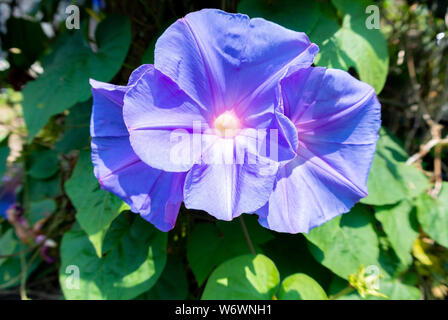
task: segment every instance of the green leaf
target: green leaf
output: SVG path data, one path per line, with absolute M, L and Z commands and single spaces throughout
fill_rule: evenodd
M 377 233 L 379 238 L 380 246 L 380 255 L 379 260 L 381 271 L 386 272 L 381 275 L 389 276 L 393 278 L 401 276 L 409 267 L 406 263 L 406 261 L 401 260 L 392 246 L 390 239 L 388 239 L 386 235 L 382 235 L 378 230 Z
M 380 253 L 378 239 L 373 226 L 373 222 L 370 216 L 369 208 L 361 205 L 357 205 L 348 213 L 341 215 L 318 227 L 311 230 L 306 237 L 310 242 L 310 250 L 315 259 L 341 277 L 348 280 L 349 275 L 358 271 L 362 265 L 364 266 L 375 265 L 379 266 L 379 255 Z
M 328 299 L 327 295 L 320 285 L 312 278 L 305 274 L 298 273 L 290 276 L 283 280 L 278 297 L 281 300 L 324 300 Z
M 421 299 L 421 293 L 419 289 L 414 286 L 411 286 L 403 283 L 397 279 L 385 279 L 380 281 L 380 291 L 388 296 L 392 300 L 417 300 Z
M 422 194 L 417 201 L 417 217 L 423 229 L 431 238 L 444 247 L 448 248 L 448 182 L 443 182 L 441 191 L 436 200 L 426 194 Z
M 123 202 L 118 198 L 109 192 L 102 190 L 93 173 L 93 168 L 89 151 L 81 151 L 78 162 L 71 178 L 65 184 L 65 188 L 68 195 L 77 211 L 76 218 L 82 228 L 86 233 L 95 248 L 98 257 L 101 257 L 103 240 L 112 222 L 120 213 L 123 209 Z
M 167 234 L 156 230 L 152 225 L 136 215 L 130 214 L 122 214 L 112 225 L 106 237 L 104 246 L 103 257 L 99 259 L 86 234 L 76 225 L 68 232 L 64 234 L 61 246 L 61 267 L 59 273 L 59 279 L 65 298 L 70 300 L 85 299 L 132 299 L 150 289 L 156 282 L 162 272 L 166 262 L 166 254 Z M 80 277 L 79 288 L 76 287 L 76 280 L 70 270 L 69 266 L 78 268 Z
M 17 18 L 11 16 L 8 20 L 6 26 L 8 32 L 5 33 L 3 38 L 4 42 L 3 47 L 5 50 L 12 48 L 20 49 L 20 53 L 16 53 L 10 52 L 8 60 L 10 61 L 12 65 L 16 66 L 24 70 L 28 69 L 39 57 L 45 49 L 48 43 L 48 39 L 45 34 L 39 21 L 30 21 L 29 19 Z
M 18 242 L 14 234 L 14 229 L 10 228 L 5 233 L 1 235 L 0 240 L 0 256 L 8 256 L 14 253 L 18 247 Z M 0 267 L 7 259 L 8 258 L 0 258 Z
M 32 153 L 30 161 L 31 161 L 29 172 L 28 172 L 31 177 L 37 179 L 45 179 L 49 178 L 55 174 L 59 169 L 58 165 L 59 161 L 57 152 L 53 150 L 39 150 Z
M 364 300 L 417 300 L 421 299 L 421 294 L 420 290 L 416 287 L 412 285 L 406 284 L 401 281 L 397 279 L 379 279 L 379 291 L 387 296 L 387 298 L 380 297 L 374 296 L 366 296 Z M 347 288 L 349 284 L 345 281 L 339 278 L 335 278 L 329 290 L 332 295 L 336 294 Z M 363 300 L 363 299 L 355 290 L 349 293 L 338 298 L 338 300 Z
M 376 29 L 367 29 L 365 22 L 368 16 L 364 10 L 373 2 L 365 0 L 354 1 L 350 0 L 332 0 L 333 4 L 342 16 L 342 23 L 337 30 L 335 23 L 338 19 L 337 15 L 330 16 L 331 9 L 325 9 L 326 15 L 322 15 L 320 20 L 317 24 L 316 30 L 313 30 L 310 35 L 311 40 L 316 42 L 321 48 L 320 53 L 316 58 L 316 64 L 319 65 L 332 68 L 341 68 L 346 70 L 353 66 L 357 71 L 361 80 L 366 82 L 373 86 L 378 94 L 384 86 L 386 79 L 388 70 L 389 60 L 386 40 L 380 31 Z M 323 2 L 322 7 L 330 5 Z
M 9 155 L 10 151 L 8 147 L 0 147 L 0 181 L 1 179 L 5 173 L 6 169 L 6 162 Z
M 386 129 L 387 128 L 382 127 L 379 133 L 381 138 L 378 140 L 377 147 L 381 152 L 386 157 L 397 162 L 405 162 L 409 157 L 409 156 L 403 147 L 400 140 Z
M 270 0 L 243 0 L 238 5 L 238 12 L 248 14 L 251 18 L 262 17 L 266 19 L 277 23 L 287 28 L 308 33 L 313 29 L 317 22 L 319 17 L 319 10 L 316 2 L 303 0 L 278 0 L 274 1 Z
M 367 184 L 369 193 L 367 197 L 361 200 L 362 203 L 374 205 L 385 205 L 394 204 L 404 199 L 410 199 L 417 196 L 426 190 L 430 186 L 427 177 L 415 167 L 405 163 L 408 157 L 406 153 L 391 134 L 387 133 L 383 128 L 380 132 L 380 138 L 377 144 L 377 151 L 374 157 Z
M 307 242 L 305 238 L 302 234 L 298 234 L 276 233 L 275 238 L 261 245 L 262 253 L 274 261 L 280 273 L 282 279 L 296 273 L 305 273 L 317 281 L 320 285 L 325 287 L 329 284 L 333 274 L 328 269 L 324 267 L 315 260 L 309 251 Z
M 169 255 L 166 266 L 163 271 L 162 274 L 157 282 L 150 290 L 139 297 L 139 299 L 150 300 L 183 300 L 187 298 L 188 294 L 188 280 L 181 260 L 177 256 Z
M 257 255 L 246 255 L 234 258 L 223 263 L 212 273 L 207 283 L 202 296 L 203 300 L 230 300 L 234 299 L 241 300 L 263 300 L 272 299 L 277 291 L 280 279 L 279 273 L 274 263 L 264 255 L 259 254 Z
M 65 39 L 63 44 L 58 43 L 57 51 L 51 57 L 51 63 L 44 65 L 44 74 L 35 81 L 29 82 L 23 91 L 24 97 L 23 110 L 30 141 L 47 122 L 53 116 L 71 107 L 77 103 L 85 101 L 92 95 L 89 83 L 89 77 L 101 81 L 109 81 L 119 70 L 127 53 L 131 39 L 130 25 L 127 18 L 119 16 L 110 16 L 100 23 L 96 31 L 96 41 L 98 48 L 98 52 L 93 52 L 89 45 L 85 40 L 81 30 L 76 31 Z
M 25 212 L 25 215 L 28 221 L 32 226 L 43 219 L 48 217 L 56 210 L 57 206 L 55 200 L 51 199 L 46 199 L 36 202 L 32 202 L 30 203 L 30 207 L 28 212 Z
M 21 264 L 19 256 L 15 256 L 5 260 L 5 261 L 0 267 L 0 286 L 4 286 L 6 288 L 10 288 L 19 285 L 21 280 L 20 276 L 21 270 Z
M 27 175 L 27 182 L 29 197 L 29 201 L 36 202 L 49 198 L 53 198 L 61 194 L 61 174 L 60 172 L 48 179 L 35 179 Z
M 92 101 L 89 99 L 88 101 L 77 104 L 71 108 L 68 116 L 66 117 L 64 125 L 64 134 L 60 140 L 55 145 L 56 149 L 60 152 L 64 154 L 74 150 L 80 150 L 89 146 L 90 142 L 90 119 L 92 107 Z
M 0 286 L 4 286 L 6 288 L 14 287 L 20 284 L 21 279 L 20 275 L 22 271 L 20 251 L 29 249 L 26 245 L 21 246 L 20 243 L 15 234 L 14 229 L 10 228 L 0 236 L 0 256 L 11 256 L 7 258 L 0 258 Z M 31 272 L 33 272 L 40 262 L 40 259 L 36 259 L 27 270 L 26 277 L 28 277 Z M 27 265 L 32 254 L 24 254 Z
M 316 65 L 347 70 L 351 67 L 356 68 L 361 80 L 371 84 L 378 94 L 382 89 L 387 76 L 389 60 L 386 40 L 380 31 L 376 29 L 367 29 L 365 22 L 368 16 L 365 12 L 365 8 L 373 2 L 363 0 L 354 2 L 350 0 L 332 0 L 333 5 L 328 2 L 281 0 L 265 0 L 261 1 L 253 0 L 243 0 L 238 7 L 238 12 L 246 13 L 252 17 L 262 17 L 275 22 L 287 28 L 297 31 L 306 32 L 309 36 L 310 40 L 318 45 L 320 49 L 315 61 Z M 342 23 L 340 23 L 340 16 L 342 16 Z
M 404 265 L 409 266 L 412 264 L 412 258 L 411 251 L 416 238 L 418 237 L 418 225 L 416 220 L 414 207 L 407 201 L 401 201 L 398 205 L 392 206 L 375 207 L 375 216 L 381 223 L 393 249 Z
M 239 219 L 233 221 L 229 222 L 222 222 L 218 221 L 216 225 L 212 224 L 199 224 L 195 226 L 189 238 L 187 245 L 187 258 L 194 275 L 199 285 L 203 283 L 215 267 L 228 259 L 251 252 L 246 239 Z M 245 215 L 244 220 L 256 252 L 261 253 L 259 245 L 272 239 L 271 233 L 259 225 L 255 216 L 249 216 Z

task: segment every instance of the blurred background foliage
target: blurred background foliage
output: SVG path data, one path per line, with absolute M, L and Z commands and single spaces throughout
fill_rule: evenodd
M 389 0 L 373 2 L 361 0 L 231 0 L 213 1 L 191 0 L 85 1 L 29 0 L 0 0 L 0 178 L 0 299 L 353 299 L 448 299 L 448 130 L 448 0 L 419 1 Z M 254 216 L 244 216 L 244 221 L 221 222 L 204 213 L 182 208 L 175 229 L 168 233 L 161 233 L 135 215 L 117 198 L 101 189 L 93 175 L 89 149 L 89 121 L 91 109 L 89 78 L 125 85 L 131 72 L 142 63 L 152 63 L 155 41 L 169 24 L 188 13 L 205 7 L 211 7 L 263 17 L 295 30 L 305 32 L 321 48 L 315 65 L 344 69 L 374 87 L 382 104 L 382 130 L 368 183 L 369 195 L 349 213 L 338 217 L 306 234 L 291 235 L 272 232 L 259 226 Z M 80 30 L 67 30 L 65 21 L 68 16 L 65 10 L 72 3 L 80 8 Z M 381 29 L 366 29 L 365 21 L 373 12 L 365 9 L 373 4 L 379 7 Z

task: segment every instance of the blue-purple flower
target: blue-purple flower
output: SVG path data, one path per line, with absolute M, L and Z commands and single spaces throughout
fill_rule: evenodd
M 154 68 L 148 66 L 142 66 L 133 73 L 127 86 L 117 86 L 92 80 L 91 81 L 94 102 L 91 121 L 92 151 L 92 160 L 94 164 L 94 172 L 102 188 L 115 194 L 128 204 L 133 212 L 140 213 L 142 217 L 149 221 L 163 231 L 171 230 L 175 223 L 182 200 L 182 187 L 185 176 L 183 173 L 170 173 L 152 168 L 142 161 L 134 152 L 129 141 L 129 134 L 123 120 L 123 100 L 125 92 L 138 79 L 140 74 Z
M 0 217 L 7 218 L 7 211 L 15 204 L 16 198 L 15 193 L 7 191 L 6 192 L 3 188 L 0 192 Z
M 13 176 L 6 175 L 1 179 L 0 192 L 0 217 L 7 218 L 7 213 L 9 209 L 13 208 L 16 203 L 16 192 L 20 185 L 21 181 L 20 179 L 21 177 L 18 173 Z
M 282 106 L 284 113 L 294 124 L 297 129 L 299 142 L 296 158 L 279 169 L 274 189 L 267 204 L 261 209 L 257 211 L 261 225 L 273 230 L 292 233 L 307 232 L 312 228 L 318 226 L 342 213 L 348 212 L 354 204 L 367 195 L 367 179 L 376 147 L 380 122 L 380 105 L 372 87 L 354 78 L 346 72 L 339 70 L 314 67 L 309 68 L 292 68 L 280 82 Z
M 123 199 L 131 208 L 160 229 L 166 231 L 173 228 L 182 200 L 187 208 L 203 210 L 221 220 L 230 220 L 244 213 L 258 212 L 262 225 L 282 232 L 302 232 L 348 210 L 367 193 L 366 180 L 375 148 L 380 115 L 379 106 L 373 89 L 344 72 L 310 67 L 319 48 L 302 33 L 292 31 L 260 18 L 252 19 L 242 14 L 231 14 L 218 10 L 203 10 L 189 14 L 171 25 L 156 43 L 154 65 L 144 65 L 133 72 L 127 86 L 118 86 L 91 80 L 94 101 L 91 125 L 92 155 L 96 176 L 102 187 Z
M 99 13 L 101 11 L 105 9 L 106 5 L 104 0 L 93 0 L 92 3 L 92 8 L 95 13 Z

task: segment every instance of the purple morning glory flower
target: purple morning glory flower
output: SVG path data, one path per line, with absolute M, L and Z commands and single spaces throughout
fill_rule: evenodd
M 118 86 L 91 80 L 94 101 L 91 125 L 92 153 L 95 175 L 103 188 L 115 194 L 130 205 L 132 211 L 139 213 L 158 228 L 165 231 L 173 229 L 182 200 L 187 208 L 203 210 L 222 220 L 230 220 L 243 213 L 257 212 L 264 227 L 283 232 L 304 232 L 348 210 L 367 193 L 366 180 L 375 149 L 380 119 L 380 107 L 372 88 L 341 71 L 310 67 L 318 50 L 305 34 L 292 31 L 260 18 L 252 19 L 242 14 L 231 14 L 218 10 L 207 9 L 192 13 L 172 24 L 157 41 L 155 51 L 155 64 L 142 66 L 133 72 L 127 86 Z
M 294 159 L 297 140 L 297 131 L 290 121 L 280 113 L 276 112 L 278 82 L 291 66 L 309 67 L 318 51 L 317 45 L 311 43 L 305 34 L 292 31 L 260 18 L 252 19 L 242 14 L 231 14 L 218 10 L 207 9 L 192 13 L 172 24 L 157 41 L 155 49 L 155 63 L 153 69 L 143 74 L 126 93 L 124 99 L 124 118 L 130 137 L 131 146 L 138 157 L 151 167 L 170 172 L 186 172 L 183 196 L 187 208 L 204 210 L 221 220 L 230 220 L 243 213 L 255 211 L 266 203 L 272 190 L 279 162 Z M 275 146 L 269 143 L 275 139 Z
M 344 71 L 316 67 L 317 68 L 292 68 L 280 82 L 284 113 L 294 124 L 297 129 L 299 142 L 296 158 L 280 168 L 274 189 L 267 204 L 261 209 L 257 211 L 261 225 L 273 230 L 292 233 L 307 232 L 312 228 L 320 225 L 338 215 L 349 211 L 354 204 L 367 195 L 367 179 L 376 147 L 380 125 L 380 106 L 373 88 L 365 83 L 357 80 Z

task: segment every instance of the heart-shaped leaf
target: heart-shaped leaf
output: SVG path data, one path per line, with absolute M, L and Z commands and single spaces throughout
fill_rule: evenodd
M 250 248 L 246 239 L 239 218 L 231 222 L 218 221 L 216 225 L 212 224 L 200 224 L 195 227 L 189 238 L 187 246 L 187 258 L 197 281 L 200 285 L 204 282 L 214 268 L 223 262 L 234 257 L 250 253 Z M 255 216 L 244 216 L 245 225 L 246 225 L 252 242 L 257 253 L 263 252 L 258 246 L 272 239 L 272 235 L 265 229 L 258 224 Z
M 124 202 L 109 192 L 102 190 L 93 173 L 93 168 L 89 151 L 81 151 L 79 157 L 78 162 L 73 173 L 71 178 L 65 184 L 65 188 L 68 195 L 77 211 L 76 218 L 82 228 L 86 233 L 93 245 L 98 256 L 101 257 L 103 240 L 112 222 L 124 209 Z
M 272 299 L 276 293 L 279 285 L 280 279 L 279 273 L 275 265 L 270 259 L 263 255 L 246 255 L 234 258 L 223 263 L 212 273 L 205 287 L 202 299 L 207 300 L 230 300 L 234 299 L 249 300 L 261 300 Z
M 105 239 L 102 259 L 98 257 L 95 250 L 84 231 L 77 224 L 68 232 L 64 234 L 61 246 L 61 265 L 59 273 L 60 284 L 66 299 L 132 299 L 148 290 L 154 285 L 164 269 L 166 261 L 166 250 L 167 238 L 166 233 L 159 232 L 152 225 L 136 215 L 123 213 L 112 225 Z
M 77 103 L 85 101 L 91 96 L 91 89 L 89 83 L 89 78 L 101 81 L 109 81 L 120 69 L 128 50 L 131 39 L 130 25 L 127 18 L 113 15 L 107 18 L 99 24 L 96 33 L 96 42 L 98 49 L 95 53 L 84 38 L 82 30 L 78 30 L 54 46 L 56 51 L 44 64 L 44 74 L 37 79 L 28 83 L 23 91 L 24 97 L 23 108 L 24 116 L 29 135 L 28 137 L 30 142 L 41 128 L 47 123 L 51 116 L 55 115 L 71 107 Z
M 417 217 L 424 231 L 434 240 L 448 249 L 448 183 L 444 182 L 440 193 L 436 199 L 431 198 L 429 195 L 425 194 L 421 195 L 417 201 Z
M 328 298 L 325 292 L 321 286 L 312 278 L 305 274 L 299 273 L 290 276 L 283 280 L 278 297 L 281 300 L 327 300 Z

